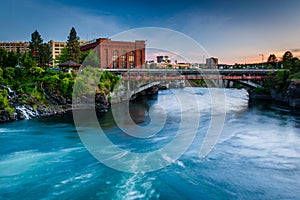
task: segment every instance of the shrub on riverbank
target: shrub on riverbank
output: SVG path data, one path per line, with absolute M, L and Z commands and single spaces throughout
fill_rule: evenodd
M 74 73 L 57 72 L 56 70 L 44 69 L 39 67 L 25 68 L 15 68 L 9 67 L 4 69 L 0 68 L 0 107 L 1 113 L 5 112 L 11 115 L 15 112 L 14 106 L 21 105 L 30 105 L 35 111 L 39 105 L 46 106 L 52 104 L 66 105 L 71 103 L 73 88 L 75 81 L 82 83 L 82 90 L 76 91 L 82 94 L 88 92 L 87 88 L 89 88 L 105 95 L 109 95 L 109 93 L 119 80 L 119 77 L 109 72 L 104 72 L 101 74 L 101 78 L 94 87 L 90 85 L 91 77 L 96 75 L 95 70 L 100 70 L 98 69 L 88 67 L 79 73 L 84 73 L 87 78 L 83 79 L 80 76 L 76 81 L 76 74 Z

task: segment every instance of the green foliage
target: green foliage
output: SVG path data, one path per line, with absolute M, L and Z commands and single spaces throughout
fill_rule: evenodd
M 87 50 L 89 51 L 81 52 L 80 51 L 79 62 L 81 64 L 82 64 L 90 53 L 91 53 L 92 50 Z
M 278 61 L 276 56 L 274 55 L 276 54 L 270 54 L 267 61 L 269 63 L 274 63 Z
M 189 84 L 193 87 L 207 87 L 207 85 L 205 81 L 206 80 L 189 80 Z
M 45 68 L 49 68 L 49 65 L 52 60 L 51 52 L 50 50 L 50 46 L 46 43 L 44 43 L 39 46 L 38 58 L 38 62 L 39 66 Z
M 276 75 L 273 73 L 269 75 L 266 82 L 267 84 L 267 88 L 270 88 L 274 90 L 278 93 L 280 93 L 285 92 L 287 88 L 289 83 L 288 80 L 289 80 L 290 72 L 286 70 L 279 70 Z
M 28 52 L 24 53 L 24 54 L 20 56 L 20 65 L 25 67 L 28 68 L 33 67 L 37 67 L 38 65 L 37 61 L 34 59 L 33 58 L 29 52 Z
M 13 107 L 9 107 L 11 106 L 7 107 L 4 109 L 10 116 L 13 116 L 15 112 L 15 108 Z
M 300 80 L 300 72 L 296 73 L 295 73 L 290 76 L 289 79 L 295 79 Z
M 77 35 L 76 31 L 74 27 L 70 30 L 70 35 L 69 33 L 67 44 L 68 60 L 75 61 L 75 62 L 79 62 L 80 51 L 79 40 L 78 42 L 79 38 Z
M 60 95 L 66 98 L 71 98 L 73 93 L 74 84 L 76 80 L 75 94 L 80 95 L 93 95 L 95 91 L 104 94 L 109 94 L 111 90 L 115 87 L 120 78 L 112 73 L 100 71 L 98 67 L 100 62 L 99 55 L 94 52 L 90 52 L 82 55 L 81 59 L 85 60 L 85 64 L 89 64 L 96 67 L 87 67 L 82 71 L 80 76 L 76 79 L 76 73 L 69 74 L 71 73 L 58 72 L 54 70 L 50 70 L 47 66 L 47 59 L 43 60 L 40 59 L 42 55 L 41 49 L 48 47 L 42 43 L 42 40 L 38 32 L 35 32 L 30 45 L 32 49 L 31 52 L 23 53 L 6 52 L 4 49 L 0 49 L 0 85 L 7 86 L 16 91 L 18 95 L 18 102 L 20 103 L 32 105 L 36 110 L 38 104 L 44 104 L 51 100 L 51 94 Z M 0 109 L 8 113 L 13 114 L 15 111 L 8 97 L 8 90 L 0 88 Z M 59 57 L 62 61 L 67 58 L 68 53 L 67 47 Z M 18 60 L 21 65 L 17 68 L 15 64 Z M 33 51 L 37 52 L 36 57 L 33 57 Z M 69 37 L 70 39 L 74 37 Z M 40 51 L 35 51 L 37 49 Z
M 269 88 L 261 87 L 263 88 L 255 88 L 255 92 L 258 93 L 269 94 L 270 92 Z
M 29 47 L 32 53 L 36 53 L 34 52 L 37 51 L 40 45 L 43 43 L 43 38 L 42 40 L 41 36 L 37 30 L 35 30 L 31 35 L 31 40 L 29 44 Z
M 5 67 L 5 61 L 7 58 L 7 51 L 5 49 L 1 48 L 0 49 L 0 67 Z
M 0 85 L 3 85 L 4 83 L 3 72 L 2 68 L 0 68 Z
M 18 58 L 15 52 L 8 52 L 7 54 L 7 58 L 5 63 L 5 67 L 14 67 L 16 66 L 18 62 Z
M 44 92 L 41 87 L 39 91 L 36 86 L 31 92 L 30 95 L 34 100 L 31 102 L 29 103 L 33 104 L 37 102 L 44 103 L 42 102 L 46 99 L 45 98 Z
M 60 81 L 60 90 L 64 96 L 67 96 L 68 92 L 69 84 L 70 81 L 69 78 L 66 77 L 64 78 Z
M 0 48 L 0 67 L 4 68 L 7 67 L 14 67 L 16 66 L 18 62 L 18 58 L 17 53 L 13 52 L 8 52 L 4 49 Z
M 9 100 L 8 100 L 7 96 L 8 92 L 5 90 L 0 90 L 0 109 L 4 109 L 10 106 Z
M 268 63 L 269 64 L 265 67 L 268 68 L 275 68 L 276 64 L 276 63 L 278 60 L 276 56 L 274 55 L 276 54 L 270 54 L 270 56 L 269 56 L 267 61 Z
M 291 74 L 296 73 L 300 71 L 300 61 L 297 57 L 293 57 L 293 54 L 289 51 L 288 51 L 283 55 L 282 64 L 283 64 L 285 69 L 289 69 L 291 73 Z
M 31 40 L 29 43 L 30 53 L 33 59 L 36 60 L 37 63 L 39 67 L 45 68 L 49 67 L 49 64 L 52 58 L 51 59 L 51 54 L 49 45 L 47 43 L 43 43 L 43 38 L 42 40 L 41 36 L 37 30 L 31 34 Z
M 6 83 L 4 84 L 9 86 L 13 85 L 15 76 L 15 69 L 16 68 L 8 67 L 4 69 L 3 73 L 3 77 L 5 80 L 4 82 Z
M 81 63 L 84 62 L 84 65 L 87 66 L 91 66 L 95 68 L 96 68 L 100 66 L 100 61 L 99 54 L 98 54 L 94 51 L 90 51 L 92 50 L 85 52 L 80 53 L 82 54 L 81 55 L 80 59 Z
M 68 51 L 68 50 L 66 47 L 62 49 L 60 54 L 56 57 L 56 63 L 63 63 L 69 60 Z
M 283 56 L 283 61 L 292 60 L 293 56 L 293 55 L 290 51 L 286 51 Z

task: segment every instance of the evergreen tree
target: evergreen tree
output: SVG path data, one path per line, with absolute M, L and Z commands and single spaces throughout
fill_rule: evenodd
M 40 45 L 39 50 L 39 66 L 45 68 L 45 67 L 49 67 L 49 65 L 52 59 L 50 48 L 50 46 L 46 43 L 44 43 Z
M 5 63 L 5 67 L 10 67 L 14 68 L 18 63 L 18 58 L 16 53 L 11 51 L 12 52 L 8 52 L 7 54 L 7 58 Z
M 7 58 L 7 52 L 4 48 L 0 48 L 0 67 L 3 67 L 1 68 L 5 67 L 5 62 Z
M 29 42 L 29 46 L 32 57 L 38 60 L 39 55 L 39 51 L 40 47 L 43 43 L 43 38 L 42 40 L 41 36 L 37 30 L 35 31 L 31 34 L 31 41 Z
M 67 45 L 68 59 L 72 61 L 79 62 L 80 53 L 79 38 L 77 35 L 76 31 L 74 27 L 73 26 L 68 37 Z
M 59 63 L 63 63 L 69 60 L 68 51 L 66 47 L 65 46 L 62 50 L 61 48 L 61 53 L 56 57 L 56 61 L 54 62 Z
M 51 59 L 51 54 L 49 45 L 47 43 L 43 43 L 43 40 L 41 36 L 37 30 L 31 34 L 31 39 L 30 44 L 29 46 L 32 57 L 37 61 L 38 65 L 38 67 L 40 67 L 44 68 L 49 67 L 49 64 L 52 58 Z

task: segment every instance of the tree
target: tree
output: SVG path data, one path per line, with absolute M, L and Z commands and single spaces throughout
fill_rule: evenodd
M 65 47 L 66 48 L 61 49 L 61 53 L 56 57 L 56 63 L 63 63 L 69 60 L 68 51 L 69 50 Z
M 39 50 L 39 66 L 45 68 L 47 67 L 48 68 L 50 63 L 52 59 L 50 48 L 50 46 L 46 43 L 44 43 L 40 45 Z
M 0 67 L 6 67 L 5 64 L 7 57 L 7 51 L 5 49 L 1 48 L 0 49 Z
M 276 54 L 270 54 L 270 56 L 268 58 L 267 62 L 270 63 L 274 63 L 278 61 L 276 56 L 274 55 Z
M 37 67 L 37 61 L 33 58 L 29 52 L 27 52 L 23 54 L 20 59 L 20 65 L 28 68 L 33 67 Z
M 67 45 L 68 59 L 77 62 L 79 62 L 80 50 L 79 41 L 78 43 L 79 37 L 77 35 L 76 31 L 74 27 L 73 26 L 68 37 Z
M 49 45 L 47 43 L 43 43 L 43 40 L 41 36 L 37 30 L 31 34 L 31 39 L 30 44 L 29 46 L 32 57 L 36 60 L 37 60 L 38 66 L 44 68 L 49 67 L 49 63 L 51 62 L 51 53 Z
M 12 52 L 8 52 L 7 55 L 7 57 L 4 63 L 4 66 L 7 67 L 14 67 L 16 66 L 18 62 L 18 58 L 16 53 L 11 51 Z
M 283 59 L 281 60 L 285 61 L 290 60 L 288 61 L 292 60 L 293 56 L 293 55 L 290 51 L 286 51 L 283 56 Z
M 31 53 L 33 57 L 34 58 L 38 59 L 39 49 L 43 42 L 43 38 L 42 40 L 41 36 L 37 30 L 35 30 L 31 35 L 31 41 L 29 42 L 29 46 Z
M 274 55 L 276 54 L 270 54 L 267 61 L 272 67 L 275 67 L 277 61 L 278 61 L 276 56 Z
M 293 74 L 299 72 L 300 68 L 300 61 L 297 57 L 293 57 L 293 54 L 289 51 L 288 51 L 284 53 L 283 57 L 282 62 L 284 66 L 284 68 L 289 69 L 292 75 Z
M 85 67 L 86 66 L 90 65 L 92 67 L 99 67 L 100 65 L 100 59 L 98 53 L 94 51 L 90 50 L 89 51 L 83 52 L 81 52 L 80 56 L 79 61 L 82 65 L 83 62 Z
M 83 51 L 80 53 L 79 62 L 81 65 L 90 53 L 91 51 L 92 50 L 87 50 L 89 51 Z

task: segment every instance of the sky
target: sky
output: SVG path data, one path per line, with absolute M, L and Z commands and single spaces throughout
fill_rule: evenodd
M 29 41 L 33 32 L 38 30 L 45 42 L 49 40 L 66 41 L 71 28 L 74 27 L 82 40 L 89 40 L 101 37 L 110 37 L 121 32 L 136 28 L 151 27 L 167 28 L 184 34 L 196 41 L 212 56 L 219 58 L 219 63 L 233 64 L 238 63 L 260 62 L 263 58 L 259 55 L 264 54 L 264 62 L 272 52 L 280 59 L 285 51 L 289 50 L 296 56 L 300 56 L 300 0 L 248 0 L 186 0 L 182 1 L 158 0 L 120 1 L 122 0 L 86 0 L 82 1 L 76 0 L 25 0 L 13 0 L 5 1 L 1 0 L 0 5 L 1 9 L 0 16 L 0 41 Z M 199 60 L 202 60 L 202 55 L 199 55 Z

